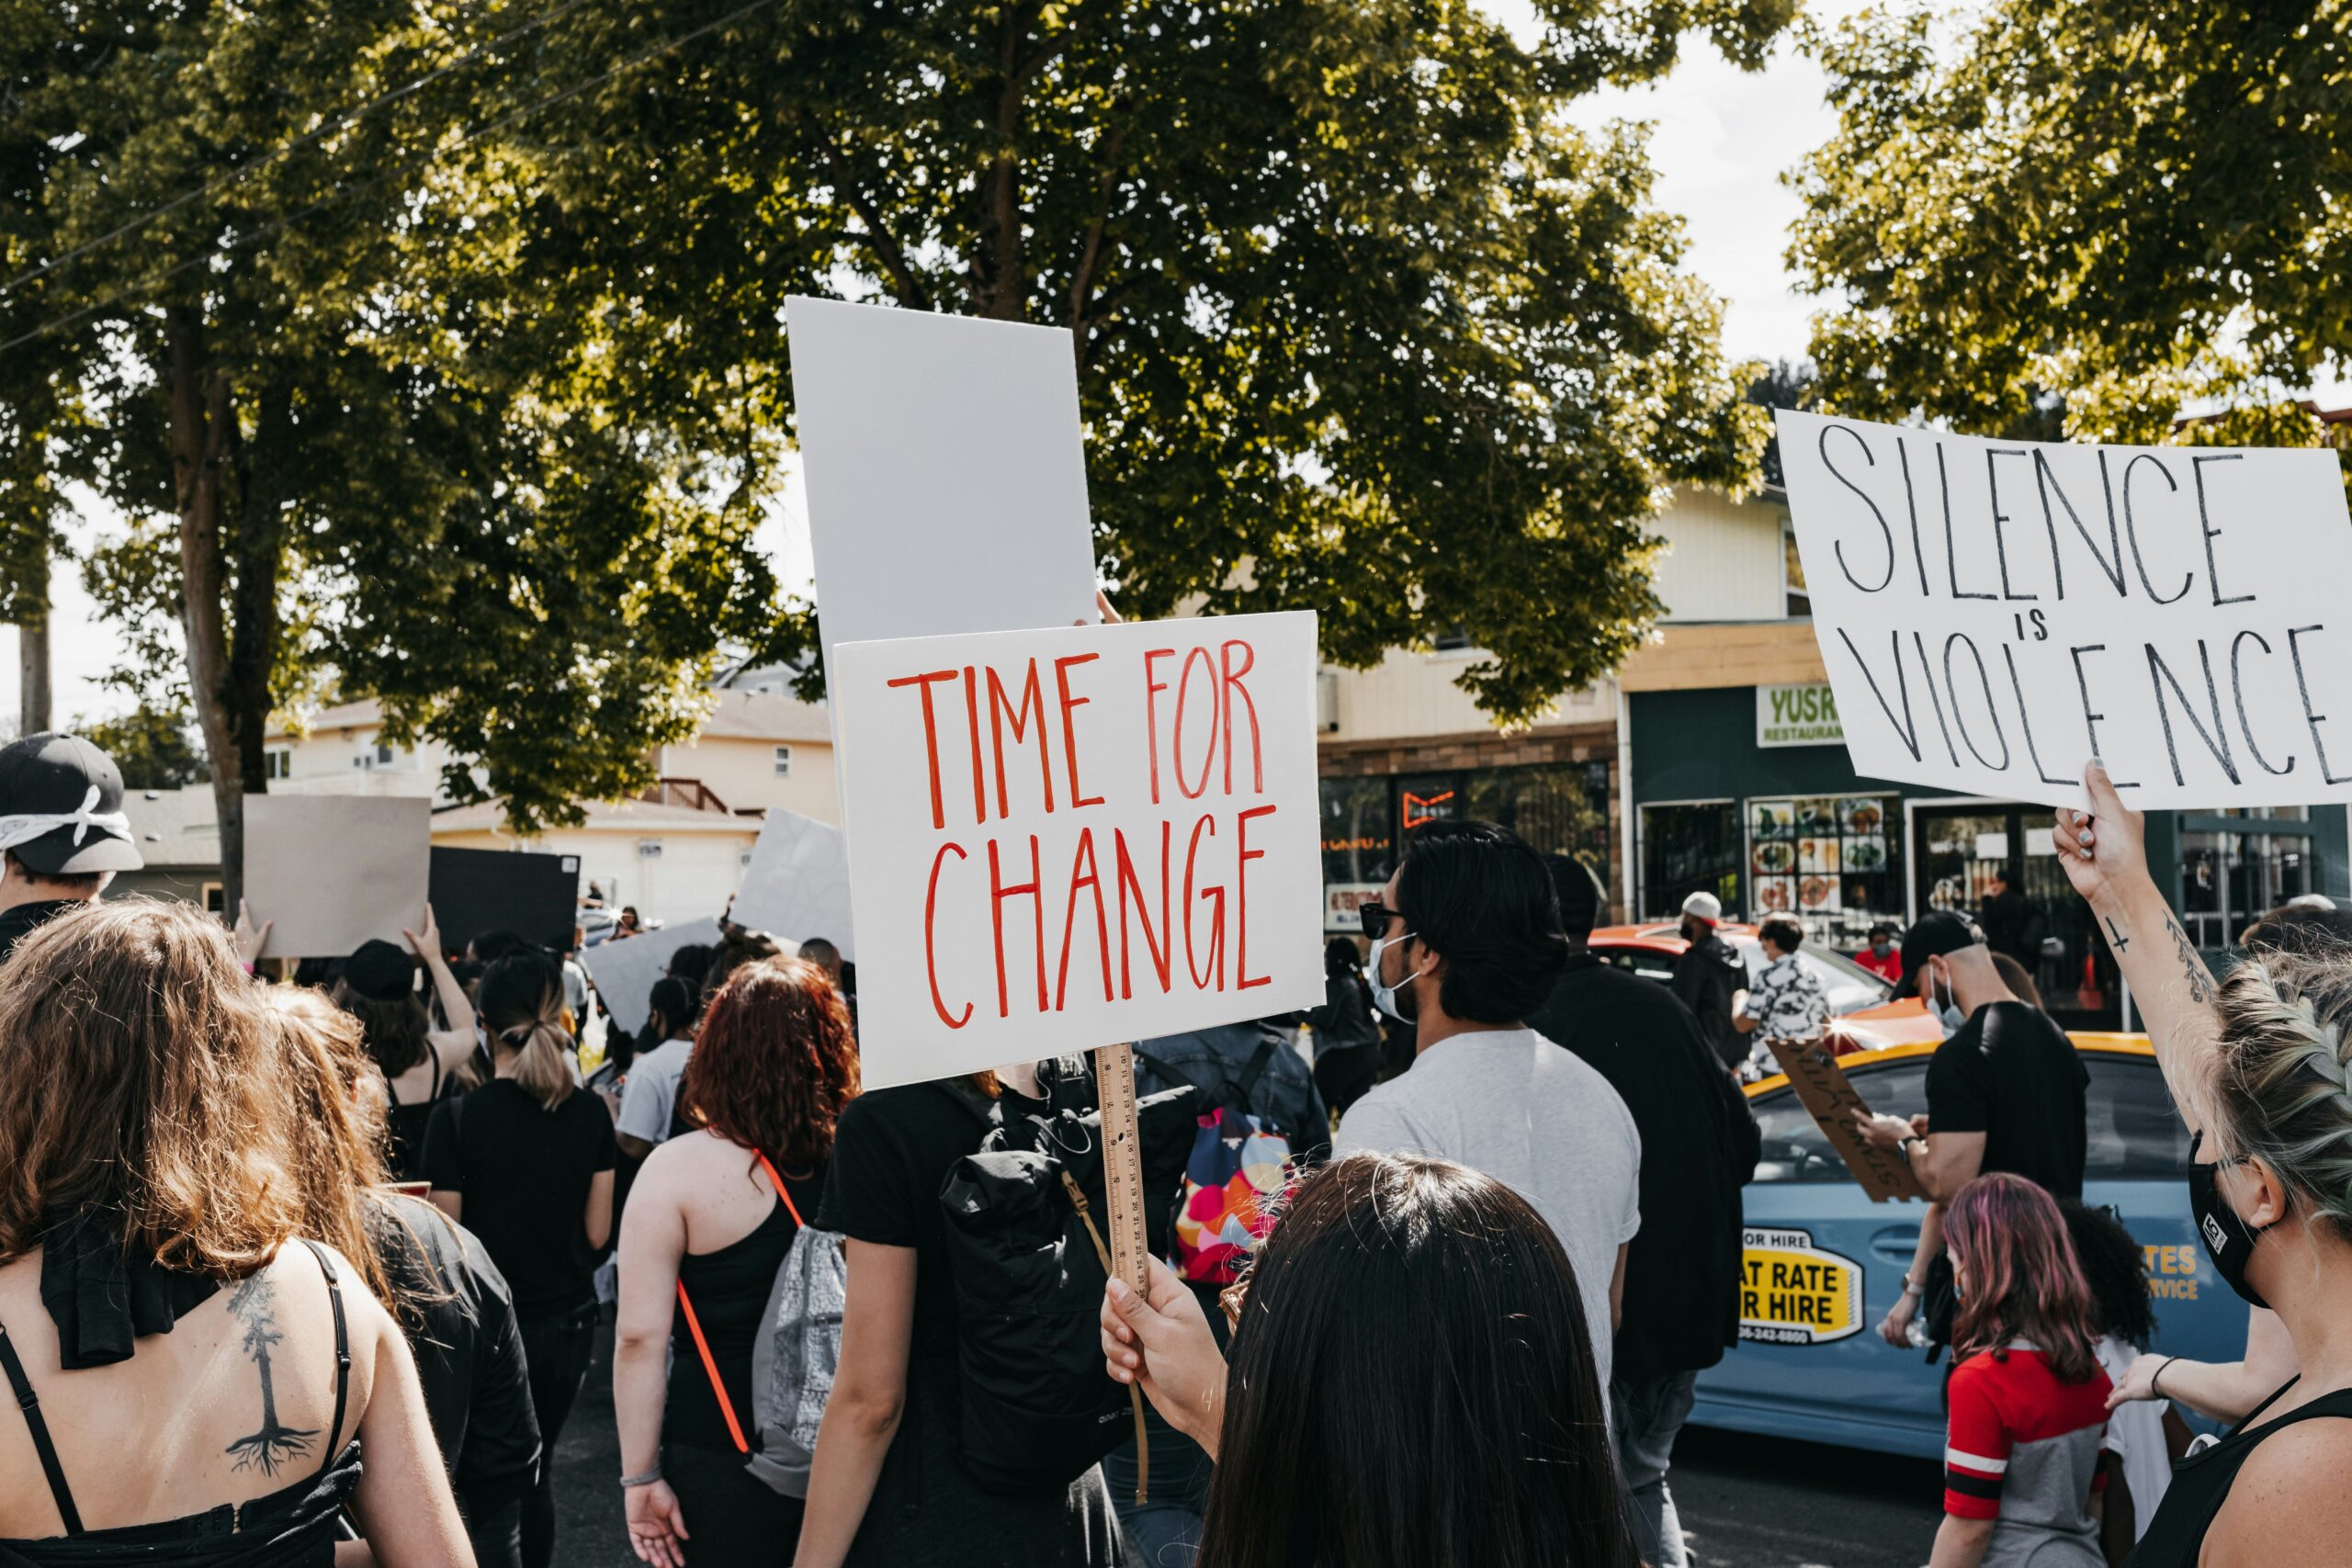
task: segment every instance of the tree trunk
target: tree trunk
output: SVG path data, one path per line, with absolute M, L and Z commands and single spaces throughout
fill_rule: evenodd
M 202 314 L 196 306 L 168 307 L 165 317 L 169 439 L 181 547 L 183 621 L 194 706 L 210 767 L 219 831 L 225 910 L 233 919 L 243 894 L 243 840 L 245 773 L 233 696 L 224 604 L 225 568 L 222 552 L 223 457 L 232 436 L 234 416 L 225 376 L 205 365 Z
M 20 694 L 19 737 L 49 731 L 52 727 L 51 640 L 49 618 L 45 610 L 38 622 L 19 623 Z M 44 604 L 50 557 L 45 547 L 40 552 L 34 571 L 43 586 Z

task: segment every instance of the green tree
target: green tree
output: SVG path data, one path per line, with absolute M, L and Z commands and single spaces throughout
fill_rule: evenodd
M 127 788 L 136 790 L 168 790 L 208 781 L 206 760 L 190 734 L 190 720 L 185 710 L 164 710 L 142 704 L 127 715 L 102 720 L 77 719 L 74 730 L 107 752 L 121 772 Z
M 142 650 L 133 679 L 157 705 L 193 709 L 215 788 L 232 903 L 242 856 L 243 794 L 263 788 L 263 737 L 271 710 L 322 685 L 382 699 L 390 739 L 429 733 L 482 764 L 518 827 L 569 817 L 575 797 L 612 797 L 642 784 L 651 747 L 692 732 L 717 647 L 767 629 L 774 586 L 748 543 L 764 448 L 723 398 L 667 404 L 605 367 L 616 346 L 593 312 L 554 313 L 513 254 L 480 238 L 537 175 L 515 109 L 595 80 L 598 70 L 551 50 L 544 19 L 567 8 L 343 0 L 254 7 L 107 0 L 69 7 L 0 0 L 0 575 L 20 599 L 38 594 L 17 558 L 49 539 L 61 481 L 83 480 L 130 520 L 130 531 L 87 563 L 90 584 Z M 444 782 L 461 799 L 484 791 L 461 766 Z
M 1577 131 L 1564 110 L 1596 85 L 1662 74 L 1689 28 L 1750 65 L 1793 7 L 1785 0 L 1545 0 L 1546 36 L 1524 50 L 1468 0 L 1119 0 L 878 6 L 844 0 L 758 6 L 678 79 L 584 96 L 550 118 L 542 148 L 548 200 L 515 213 L 502 237 L 553 278 L 561 312 L 606 310 L 626 358 L 687 397 L 732 377 L 788 416 L 778 320 L 786 294 L 808 290 L 1069 328 L 1080 367 L 1091 499 L 1106 576 L 1131 614 L 1315 607 L 1329 656 L 1357 665 L 1457 628 L 1490 652 L 1461 682 L 1500 719 L 1538 717 L 1561 692 L 1610 671 L 1657 614 L 1645 522 L 1669 484 L 1751 484 L 1764 424 L 1719 355 L 1717 303 L 1679 269 L 1679 226 L 1654 206 L 1642 130 Z M 673 19 L 587 8 L 554 28 L 580 58 L 613 58 Z M 790 656 L 811 645 L 805 605 L 769 652 Z
M 2184 412 L 2220 407 L 2189 438 L 2306 445 L 2319 440 L 2318 423 L 2285 395 L 2352 359 L 2352 9 L 2338 0 L 1997 0 L 1947 36 L 1928 8 L 1869 13 L 1818 39 L 1839 129 L 1794 177 L 1805 206 L 1791 257 L 1813 288 L 1849 301 L 1817 320 L 1813 347 L 1827 399 L 1849 412 L 1899 418 L 1917 412 L 1965 431 L 2163 441 Z

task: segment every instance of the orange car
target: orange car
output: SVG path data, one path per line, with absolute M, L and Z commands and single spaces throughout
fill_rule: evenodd
M 1940 1042 L 1943 1032 L 1917 997 L 1893 998 L 1891 986 L 1848 959 L 1808 942 L 1797 956 L 1821 981 L 1832 1016 L 1830 1041 L 1837 1055 L 1897 1045 Z M 1589 938 L 1592 953 L 1619 967 L 1663 984 L 1670 981 L 1674 962 L 1689 946 L 1676 922 L 1600 927 Z M 1727 922 L 1718 927 L 1718 935 L 1741 956 L 1752 984 L 1766 964 L 1755 926 Z

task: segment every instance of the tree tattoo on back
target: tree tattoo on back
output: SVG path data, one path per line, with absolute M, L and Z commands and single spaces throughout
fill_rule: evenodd
M 284 1338 L 273 1314 L 275 1288 L 263 1273 L 255 1273 L 238 1285 L 228 1302 L 228 1311 L 244 1325 L 243 1349 L 257 1365 L 262 1404 L 262 1420 L 258 1431 L 231 1442 L 224 1451 L 234 1457 L 233 1468 L 241 1472 L 258 1465 L 265 1475 L 275 1475 L 279 1465 L 307 1452 L 316 1433 L 316 1428 L 293 1428 L 279 1422 L 275 1403 L 271 1366 L 271 1349 Z

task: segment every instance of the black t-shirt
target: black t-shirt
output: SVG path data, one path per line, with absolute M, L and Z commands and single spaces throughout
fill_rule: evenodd
M 62 914 L 85 907 L 86 899 L 40 900 L 15 906 L 0 912 L 0 961 L 5 961 L 16 945 L 41 925 Z
M 400 1320 L 413 1354 L 430 1420 L 449 1476 L 472 1515 L 528 1491 L 537 1477 L 541 1438 L 530 1396 L 525 1356 L 509 1287 L 480 1243 L 427 1202 L 394 1193 L 370 1193 L 369 1236 L 389 1275 L 415 1294 L 418 1321 Z
M 576 1089 L 550 1111 L 511 1079 L 494 1078 L 471 1093 L 436 1107 L 426 1134 L 424 1165 L 431 1189 L 461 1193 L 463 1224 L 477 1235 L 511 1286 L 517 1318 L 527 1323 L 593 1303 L 596 1251 L 588 1245 L 583 1216 L 594 1175 L 616 1168 L 617 1151 L 610 1116 L 595 1093 Z
M 1714 1365 L 1736 1338 L 1743 1236 L 1741 1189 L 1751 1177 L 1759 1153 L 1759 1133 L 1745 1098 L 1705 1043 L 1695 1017 L 1668 989 L 1580 953 L 1572 958 L 1547 1001 L 1526 1021 L 1531 1027 L 1570 1050 L 1601 1075 L 1623 1100 L 1643 1142 L 1638 1193 L 1641 1225 L 1628 1251 L 1622 1325 L 1616 1337 L 1613 1377 L 1629 1383 Z
M 2068 1037 L 2050 1018 L 2025 1003 L 2012 1000 L 1987 1004 L 1941 1044 L 1931 1060 L 1926 1082 L 1930 1130 L 1936 1133 L 1984 1133 L 1986 1140 L 1980 1173 L 2008 1172 L 2032 1179 L 2058 1197 L 2080 1197 L 2086 1157 L 2086 1091 L 2089 1077 Z
M 1732 1005 L 1736 991 L 1747 984 L 1747 971 L 1736 951 L 1712 931 L 1689 947 L 1675 962 L 1671 985 L 1672 993 L 1695 1015 L 1703 1041 L 1724 1065 L 1734 1066 L 1747 1058 L 1750 1046 L 1733 1026 Z

